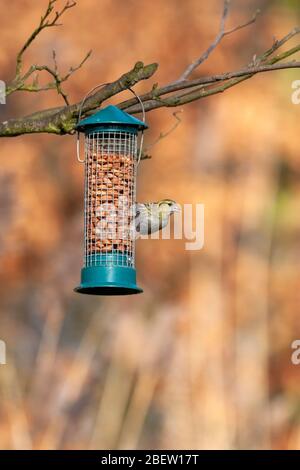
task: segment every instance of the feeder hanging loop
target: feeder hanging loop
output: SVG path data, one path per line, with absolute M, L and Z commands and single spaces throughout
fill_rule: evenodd
M 86 94 L 81 102 L 79 109 L 79 112 L 77 124 L 77 126 L 81 119 L 82 109 L 84 104 L 86 100 L 90 95 L 90 94 L 96 90 L 96 89 L 101 88 L 109 84 L 110 83 L 103 83 L 94 87 Z M 85 163 L 85 158 L 83 159 L 81 159 L 80 154 L 80 133 L 81 132 L 77 131 L 77 159 L 79 163 Z
M 99 88 L 101 88 L 107 85 L 109 85 L 109 82 L 105 83 L 103 83 L 96 86 L 89 91 L 84 97 L 80 105 L 77 126 L 80 121 L 83 107 L 86 100 L 91 94 L 93 92 Z M 143 123 L 145 123 L 145 110 L 144 105 L 141 99 L 132 88 L 128 87 L 128 89 L 136 98 L 139 102 L 141 106 L 142 110 L 142 115 Z M 77 154 L 77 159 L 79 163 L 85 163 L 85 158 L 81 159 L 80 154 L 80 133 L 81 132 L 77 131 L 77 142 L 76 146 Z M 142 130 L 141 135 L 140 142 L 138 159 L 137 160 L 137 167 L 141 161 L 143 145 L 144 137 L 144 130 Z
M 139 102 L 141 106 L 142 110 L 142 115 L 143 123 L 145 123 L 145 110 L 144 105 L 140 97 L 135 92 L 132 88 L 129 87 L 128 89 L 132 92 Z M 144 138 L 144 128 L 141 132 L 140 145 L 139 150 L 139 154 L 137 162 L 137 166 L 139 165 L 142 155 L 143 142 Z

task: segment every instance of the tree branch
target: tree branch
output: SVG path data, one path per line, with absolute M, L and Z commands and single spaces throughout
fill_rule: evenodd
M 64 6 L 60 11 L 56 11 L 52 19 L 50 18 L 57 0 L 49 0 L 48 5 L 45 12 L 42 16 L 39 24 L 26 41 L 17 55 L 16 66 L 16 73 L 14 78 L 11 83 L 7 85 L 6 94 L 8 96 L 17 91 L 38 92 L 56 89 L 58 94 L 61 95 L 66 105 L 70 104 L 66 94 L 63 90 L 61 84 L 69 79 L 72 74 L 82 67 L 91 54 L 90 50 L 78 66 L 70 68 L 67 74 L 61 76 L 58 70 L 55 51 L 53 51 L 53 55 L 54 69 L 46 65 L 31 65 L 25 73 L 22 72 L 23 64 L 23 56 L 25 52 L 36 38 L 44 29 L 62 25 L 58 23 L 58 21 L 66 11 L 75 6 L 77 2 L 68 0 Z M 31 84 L 27 84 L 27 80 L 36 72 L 40 72 L 43 71 L 47 72 L 54 80 L 42 86 L 39 85 L 38 76 L 36 74 Z
M 13 137 L 24 134 L 35 133 L 51 133 L 61 135 L 73 132 L 76 125 L 79 113 L 81 102 L 75 104 L 58 108 L 54 108 L 34 113 L 19 119 L 13 119 L 0 123 L 0 137 Z M 87 112 L 98 108 L 102 102 L 115 95 L 133 86 L 140 81 L 148 79 L 154 74 L 158 66 L 157 64 L 144 65 L 142 62 L 137 62 L 133 69 L 123 75 L 117 80 L 107 85 L 92 95 L 86 100 L 82 109 L 82 118 Z
M 60 17 L 69 9 L 75 6 L 77 2 L 68 0 L 64 7 L 63 7 L 61 11 L 56 11 L 53 19 L 50 22 L 49 18 L 51 14 L 54 9 L 54 5 L 58 0 L 49 0 L 48 5 L 44 14 L 41 18 L 38 27 L 34 30 L 26 41 L 17 55 L 16 68 L 16 78 L 20 78 L 22 66 L 24 52 L 26 51 L 35 39 L 41 32 L 42 30 L 47 28 L 57 26 L 61 26 L 57 22 Z
M 183 105 L 201 98 L 225 91 L 230 87 L 259 73 L 278 70 L 283 70 L 293 68 L 300 68 L 300 62 L 293 61 L 288 63 L 280 64 L 268 64 L 226 73 L 205 77 L 181 84 L 174 84 L 174 88 L 170 85 L 157 90 L 152 96 L 151 93 L 141 96 L 146 112 L 162 107 L 171 107 Z M 134 100 L 128 100 L 119 105 L 120 109 L 125 110 L 130 113 L 136 114 L 141 112 L 141 107 L 139 103 L 134 103 Z M 190 88 L 194 89 L 187 93 L 173 95 L 169 98 L 161 98 L 161 96 L 179 90 L 189 89 Z M 220 87 L 211 89 L 204 86 L 206 85 L 212 85 L 218 82 L 226 82 Z M 230 82 L 231 86 L 228 86 L 227 80 L 236 79 Z M 300 44 L 296 49 L 300 51 Z M 187 100 L 187 97 L 192 98 Z
M 260 73 L 284 69 L 300 68 L 300 61 L 285 62 L 286 59 L 293 56 L 300 51 L 300 43 L 279 54 L 279 49 L 300 33 L 300 27 L 295 28 L 279 40 L 274 40 L 273 45 L 259 56 L 254 56 L 250 62 L 240 70 L 216 74 L 191 80 L 187 79 L 193 71 L 203 63 L 226 35 L 233 33 L 255 22 L 258 12 L 248 21 L 231 29 L 225 30 L 225 24 L 228 14 L 229 0 L 225 0 L 219 33 L 214 41 L 200 57 L 186 68 L 179 80 L 170 83 L 161 87 L 155 84 L 150 91 L 140 96 L 146 111 L 164 107 L 174 107 L 183 105 L 199 99 L 220 93 Z M 78 66 L 70 69 L 67 74 L 61 76 L 58 71 L 55 52 L 53 52 L 54 67 L 33 65 L 28 69 L 26 73 L 22 73 L 22 60 L 23 54 L 40 32 L 47 27 L 58 26 L 58 20 L 66 10 L 74 6 L 75 2 L 69 0 L 61 11 L 55 13 L 53 18 L 49 19 L 57 0 L 49 0 L 48 7 L 42 18 L 39 25 L 26 42 L 17 57 L 16 76 L 8 90 L 8 95 L 14 91 L 42 91 L 54 88 L 64 98 L 65 106 L 52 108 L 35 112 L 30 115 L 0 123 L 0 137 L 11 137 L 31 133 L 51 133 L 59 135 L 73 133 L 77 122 L 81 103 L 69 104 L 68 98 L 61 86 L 70 76 L 84 64 L 90 54 L 89 52 Z M 158 64 L 145 65 L 139 61 L 133 69 L 123 75 L 117 80 L 97 91 L 87 98 L 82 108 L 82 118 L 95 111 L 106 100 L 133 86 L 140 81 L 149 79 L 156 72 Z M 36 78 L 30 86 L 26 81 L 33 73 L 46 71 L 54 80 L 43 86 L 39 86 Z M 119 107 L 133 114 L 141 112 L 141 104 L 134 98 L 120 103 Z
M 74 67 L 70 67 L 69 71 L 63 76 L 60 75 L 57 64 L 56 59 L 56 53 L 53 49 L 53 53 L 54 69 L 46 65 L 32 65 L 24 75 L 20 79 L 17 83 L 13 82 L 12 84 L 7 86 L 7 91 L 6 95 L 8 96 L 16 91 L 21 91 L 34 92 L 47 91 L 52 89 L 56 89 L 58 94 L 62 96 L 64 100 L 66 105 L 70 105 L 66 93 L 62 90 L 61 84 L 65 82 L 69 79 L 71 75 L 81 68 L 91 55 L 92 51 L 89 51 L 84 58 L 78 65 Z M 36 76 L 31 84 L 27 84 L 26 81 L 33 73 L 39 71 L 45 71 L 53 77 L 53 81 L 50 82 L 44 85 L 40 86 L 38 80 L 38 76 Z
M 296 27 L 293 29 L 286 35 L 281 39 L 279 40 L 274 39 L 272 47 L 267 50 L 266 52 L 261 55 L 259 59 L 256 59 L 256 57 L 254 57 L 254 61 L 249 65 L 253 64 L 263 62 L 281 47 L 289 41 L 294 37 L 300 33 L 300 27 Z
M 219 31 L 214 41 L 210 45 L 204 53 L 198 58 L 188 66 L 178 79 L 174 83 L 179 83 L 187 79 L 191 75 L 193 71 L 201 65 L 210 55 L 213 51 L 220 43 L 224 37 L 244 28 L 256 22 L 257 17 L 261 10 L 257 10 L 251 19 L 246 22 L 226 31 L 225 29 L 226 21 L 229 11 L 230 0 L 225 0 L 222 14 L 221 19 Z
M 181 119 L 178 115 L 184 111 L 180 110 L 172 113 L 176 121 L 173 125 L 169 130 L 165 132 L 161 132 L 157 138 L 152 143 L 145 147 L 142 153 L 141 160 L 149 159 L 153 158 L 148 154 L 149 149 L 153 148 L 156 145 L 162 140 L 169 136 L 169 135 L 175 131 L 180 124 L 181 123 Z
M 279 55 L 271 57 L 279 48 L 300 33 L 300 28 L 296 27 L 280 40 L 276 40 L 270 48 L 259 56 L 254 56 L 253 60 L 245 67 L 241 70 L 219 74 L 192 80 L 185 80 L 181 82 L 174 82 L 160 88 L 154 86 L 152 90 L 140 97 L 144 104 L 145 112 L 162 107 L 171 107 L 183 105 L 195 100 L 216 94 L 222 92 L 259 73 L 293 68 L 300 68 L 300 61 L 282 62 L 281 61 L 295 54 L 300 51 L 300 44 L 299 44 Z M 134 114 L 141 112 L 141 107 L 136 98 L 120 103 L 120 108 Z M 187 93 L 173 93 L 184 90 L 192 87 L 192 91 Z M 215 88 L 210 87 L 218 82 L 226 82 Z M 169 98 L 161 98 L 172 93 L 174 94 Z M 230 79 L 234 79 L 230 83 L 226 83 Z

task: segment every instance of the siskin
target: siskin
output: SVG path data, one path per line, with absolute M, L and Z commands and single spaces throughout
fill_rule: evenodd
M 167 226 L 169 218 L 172 214 L 176 212 L 180 212 L 180 207 L 174 200 L 168 199 L 164 199 L 158 202 L 146 203 L 137 203 L 135 207 L 135 226 L 136 232 L 142 235 L 150 234 L 158 231 Z

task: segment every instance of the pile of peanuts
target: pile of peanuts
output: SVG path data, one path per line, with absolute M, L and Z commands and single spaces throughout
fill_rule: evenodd
M 86 195 L 86 232 L 87 254 L 104 253 L 115 251 L 131 253 L 133 248 L 129 227 L 132 221 L 132 208 L 134 192 L 134 162 L 131 157 L 124 155 L 98 155 L 92 152 L 87 159 L 86 180 L 87 178 Z

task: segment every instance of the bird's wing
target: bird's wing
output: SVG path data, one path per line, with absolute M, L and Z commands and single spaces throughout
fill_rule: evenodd
M 141 203 L 136 203 L 135 206 L 135 218 L 139 217 L 143 212 L 145 208 L 145 205 Z
M 147 204 L 140 203 L 136 203 L 135 206 L 135 227 L 137 232 L 140 232 L 141 228 L 141 225 L 143 225 L 148 221 L 149 215 L 149 210 L 146 205 Z

